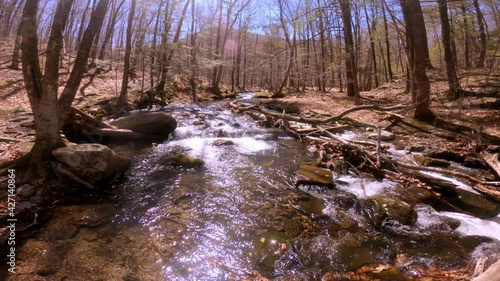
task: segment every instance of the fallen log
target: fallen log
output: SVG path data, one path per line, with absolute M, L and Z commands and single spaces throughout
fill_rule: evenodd
M 485 161 L 494 173 L 498 180 L 499 178 L 500 180 L 500 163 L 499 158 L 500 160 L 500 154 L 498 153 L 494 153 L 483 152 L 481 155 L 482 159 L 485 160 Z
M 473 279 L 473 281 L 500 281 L 500 260 L 498 260 L 479 276 Z
M 0 135 L 0 142 L 21 142 L 22 140 L 14 138 L 6 137 L 1 137 Z
M 350 113 L 362 110 L 392 111 L 395 110 L 409 109 L 414 105 L 396 105 L 387 107 L 383 107 L 376 105 L 364 105 L 353 107 L 344 111 L 337 115 L 329 117 L 322 118 L 318 118 L 298 116 L 294 116 L 286 114 L 274 112 L 266 109 L 260 106 L 244 106 L 239 104 L 235 101 L 231 101 L 229 104 L 232 108 L 239 112 L 251 110 L 255 110 L 260 112 L 266 115 L 282 119 L 288 121 L 294 121 L 303 123 L 314 124 L 322 124 L 334 122 L 339 120 L 343 118 Z
M 117 128 L 100 120 L 74 107 L 71 107 L 71 112 L 78 115 L 85 121 L 89 123 L 93 126 L 101 128 Z
M 500 184 L 497 182 L 490 182 L 478 179 L 474 177 L 457 171 L 431 167 L 426 167 L 408 164 L 393 160 L 381 155 L 379 156 L 375 153 L 371 153 L 359 146 L 336 135 L 324 130 L 318 126 L 319 130 L 332 139 L 340 143 L 344 146 L 361 154 L 373 168 L 375 170 L 379 170 L 383 168 L 390 170 L 395 170 L 404 173 L 406 169 L 421 171 L 435 172 L 437 173 L 464 179 L 470 182 L 472 187 L 486 197 L 500 203 Z M 321 140 L 323 139 L 306 137 L 313 140 Z M 380 166 L 374 165 L 380 160 Z M 330 140 L 322 140 L 325 141 L 332 141 Z

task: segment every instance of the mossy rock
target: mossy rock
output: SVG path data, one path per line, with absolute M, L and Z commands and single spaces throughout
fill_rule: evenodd
M 201 159 L 188 156 L 190 155 L 184 154 L 177 154 L 172 156 L 168 159 L 172 162 L 172 165 L 176 166 L 180 166 L 186 168 L 193 168 L 197 167 L 202 166 L 204 165 L 204 161 Z

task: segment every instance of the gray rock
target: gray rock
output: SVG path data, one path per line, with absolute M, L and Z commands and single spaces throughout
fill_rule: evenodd
M 104 183 L 110 181 L 120 172 L 128 167 L 130 163 L 128 159 L 117 155 L 115 152 L 108 147 L 100 144 L 81 144 L 73 146 L 60 148 L 53 151 L 52 154 L 58 161 L 68 166 L 73 173 L 92 184 Z
M 114 121 L 110 122 L 110 124 L 115 126 L 120 129 L 128 129 L 140 133 L 148 135 L 152 135 L 163 136 L 167 137 L 175 130 L 177 126 L 177 122 L 173 117 L 166 113 L 162 112 L 147 112 L 145 113 L 138 113 L 130 116 L 124 117 Z
M 390 141 L 394 140 L 395 136 L 393 133 L 388 131 L 382 130 L 381 133 L 381 141 Z M 373 133 L 369 135 L 368 138 L 375 139 L 379 138 L 377 133 Z
M 36 192 L 36 190 L 34 186 L 27 184 L 23 184 L 25 185 L 21 185 L 17 190 L 17 195 L 27 198 L 33 196 Z

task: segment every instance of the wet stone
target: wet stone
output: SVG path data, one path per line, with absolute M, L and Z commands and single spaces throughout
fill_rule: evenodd
M 386 219 L 396 221 L 401 224 L 406 225 L 412 225 L 416 222 L 417 214 L 415 210 L 408 204 L 400 200 L 392 198 L 384 197 L 383 195 L 379 195 L 371 198 L 362 200 L 361 205 L 367 217 L 373 224 L 377 226 L 381 226 Z
M 197 167 L 202 166 L 204 165 L 204 161 L 201 159 L 188 156 L 190 155 L 184 154 L 177 154 L 172 156 L 168 159 L 170 160 L 172 165 L 187 168 L 193 168 Z
M 91 206 L 86 210 L 79 215 L 79 219 L 75 223 L 76 225 L 81 226 L 90 227 L 94 227 L 98 226 L 102 224 L 114 214 L 116 210 L 113 206 L 107 204 L 105 205 Z
M 447 205 L 456 211 L 463 212 L 471 214 L 480 218 L 488 218 L 497 216 L 500 212 L 500 206 L 497 204 L 487 199 L 480 195 L 464 190 L 460 189 L 456 189 L 454 193 L 446 195 L 443 199 Z
M 434 203 L 437 199 L 433 194 L 433 193 L 423 188 L 416 185 L 411 185 L 406 187 L 399 184 L 395 189 L 396 197 L 402 200 L 411 205 L 414 205 L 420 203 Z
M 206 123 L 204 121 L 200 120 L 196 120 L 191 124 L 194 125 L 203 125 Z
M 406 146 L 405 149 L 410 152 L 422 152 L 427 148 L 423 145 L 408 145 L 410 146 Z
M 450 162 L 446 161 L 446 160 L 431 158 L 416 154 L 415 156 L 414 154 L 414 158 L 420 165 L 430 167 L 439 167 L 446 168 L 450 166 Z
M 222 139 L 217 139 L 219 140 L 215 140 L 212 144 L 215 146 L 221 146 L 234 145 L 234 142 L 230 140 Z
M 311 165 L 302 165 L 296 173 L 295 185 L 297 186 L 300 184 L 327 185 L 333 185 L 333 174 L 331 171 L 327 170 Z
M 395 136 L 394 133 L 388 131 L 382 130 L 380 134 L 381 140 L 382 141 L 390 141 L 394 140 Z M 373 133 L 369 135 L 368 138 L 375 139 L 379 138 L 377 133 Z

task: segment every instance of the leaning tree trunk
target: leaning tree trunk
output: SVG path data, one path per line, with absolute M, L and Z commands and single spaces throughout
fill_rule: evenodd
M 430 109 L 430 83 L 426 73 L 426 51 L 425 44 L 421 44 L 422 31 L 425 27 L 424 23 L 419 19 L 423 16 L 418 14 L 422 12 L 419 0 L 400 0 L 405 23 L 406 25 L 407 44 L 409 52 L 410 83 L 411 93 L 414 98 L 414 100 L 417 104 L 414 113 L 414 117 L 419 120 L 428 122 L 432 122 L 435 120 L 435 116 Z
M 453 57 L 451 40 L 450 31 L 450 25 L 448 15 L 448 11 L 447 0 L 438 0 L 439 11 L 441 23 L 442 31 L 442 39 L 444 51 L 444 57 L 445 59 L 447 76 L 449 88 L 447 97 L 451 100 L 455 100 L 459 98 L 460 94 L 460 84 L 456 72 L 455 61 Z

